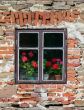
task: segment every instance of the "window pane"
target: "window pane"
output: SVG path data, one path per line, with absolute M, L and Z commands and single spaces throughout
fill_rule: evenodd
M 44 33 L 44 47 L 62 47 L 63 45 L 63 33 Z
M 19 50 L 19 79 L 22 80 L 38 80 L 38 50 Z
M 44 53 L 43 57 L 44 55 L 43 60 L 43 79 L 46 80 L 61 80 L 62 79 L 62 75 L 63 61 L 63 50 L 48 50 L 46 49 L 42 52 Z M 55 78 L 58 77 L 60 78 Z
M 22 47 L 38 47 L 38 33 L 20 33 L 20 38 L 19 36 L 20 41 L 19 46 Z

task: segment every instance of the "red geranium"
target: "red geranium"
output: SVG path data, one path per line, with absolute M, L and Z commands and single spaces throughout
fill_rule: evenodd
M 22 52 L 22 55 L 26 55 L 26 52 Z
M 31 56 L 31 59 L 34 55 L 32 51 L 31 50 L 28 54 L 30 58 Z
M 49 61 L 46 62 L 46 67 L 50 67 L 51 66 L 51 62 Z
M 57 59 L 58 62 L 62 61 L 60 60 L 62 59 Z
M 55 70 L 59 68 L 58 64 L 55 64 L 51 67 Z
M 63 64 L 62 60 L 60 63 L 61 64 Z
M 32 61 L 32 65 L 35 69 L 36 67 L 37 69 L 38 65 L 36 61 Z
M 55 58 L 53 58 L 52 61 L 54 63 L 58 60 Z
M 28 59 L 25 55 L 24 57 L 23 55 L 22 60 L 24 62 L 28 61 Z

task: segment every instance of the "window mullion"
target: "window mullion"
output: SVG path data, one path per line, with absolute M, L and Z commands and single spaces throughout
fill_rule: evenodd
M 42 49 L 49 49 L 54 50 L 58 49 L 63 50 L 65 48 L 61 48 L 55 47 L 56 48 L 50 47 L 45 47 Z
M 29 50 L 38 50 L 38 48 L 34 48 L 24 47 L 20 47 L 17 49 L 21 50 L 20 49 L 26 50 L 24 49 Z
M 42 82 L 42 53 L 43 55 L 42 48 L 42 32 L 39 32 L 39 38 L 38 42 L 40 43 L 38 43 L 39 49 L 39 59 L 38 57 L 39 61 L 39 74 L 38 72 L 39 76 L 39 82 Z

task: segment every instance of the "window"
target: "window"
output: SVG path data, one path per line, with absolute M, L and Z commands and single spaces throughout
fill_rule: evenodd
M 51 83 L 66 83 L 66 74 L 67 66 L 66 61 L 67 57 L 66 42 L 66 29 L 16 29 L 16 41 L 15 39 L 16 51 L 15 64 L 15 77 L 16 83 Z

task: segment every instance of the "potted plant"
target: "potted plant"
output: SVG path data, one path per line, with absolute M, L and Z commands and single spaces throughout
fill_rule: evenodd
M 30 80 L 35 80 L 36 76 L 37 78 L 38 72 L 38 66 L 37 62 L 34 58 L 34 53 L 32 51 L 28 51 L 27 53 L 27 51 L 23 51 L 22 53 L 21 51 L 20 58 L 20 69 L 22 70 L 19 70 L 24 72 L 25 79 Z
M 62 64 L 63 64 L 61 59 L 56 58 L 52 58 L 52 59 L 48 61 L 46 58 L 44 61 L 44 70 L 46 75 L 46 73 L 49 74 L 49 78 L 47 79 L 52 80 L 61 80 L 62 78 Z

